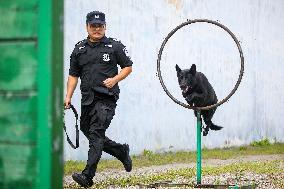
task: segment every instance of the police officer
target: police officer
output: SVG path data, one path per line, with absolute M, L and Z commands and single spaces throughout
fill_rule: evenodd
M 132 71 L 132 62 L 124 45 L 119 41 L 105 36 L 106 25 L 105 20 L 105 14 L 98 11 L 94 11 L 87 14 L 86 21 L 86 26 L 88 34 L 87 38 L 77 43 L 70 57 L 70 64 L 69 75 L 67 83 L 67 92 L 65 100 L 65 108 L 69 107 L 71 102 L 71 98 L 76 87 L 79 77 L 81 80 L 81 84 L 80 88 L 82 96 L 81 103 L 81 108 L 80 129 L 89 140 L 89 145 L 88 158 L 86 166 L 82 173 L 74 173 L 72 176 L 77 183 L 84 187 L 89 187 L 93 185 L 92 179 L 95 175 L 97 165 L 101 157 L 103 151 L 115 157 L 122 162 L 126 171 L 130 172 L 132 168 L 132 162 L 129 153 L 129 146 L 126 144 L 119 144 L 105 136 L 106 129 L 108 128 L 115 113 L 116 103 L 119 98 L 119 89 L 118 82 L 126 78 Z M 118 64 L 121 69 L 118 73 Z

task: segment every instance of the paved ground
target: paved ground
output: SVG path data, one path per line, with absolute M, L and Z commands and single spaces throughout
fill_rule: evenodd
M 169 170 L 173 170 L 185 168 L 193 168 L 195 165 L 195 163 L 190 163 L 188 164 L 172 164 L 166 165 L 137 168 L 134 167 L 133 171 L 130 173 L 120 170 L 108 170 L 101 172 L 97 173 L 95 178 L 93 182 L 106 180 L 108 178 L 118 178 L 132 176 L 146 175 L 150 175 L 165 172 Z M 222 160 L 218 159 L 211 159 L 203 160 L 202 165 L 203 167 L 210 166 L 212 167 L 217 166 L 223 166 L 236 163 L 246 162 L 265 161 L 280 160 L 284 160 L 284 154 L 280 155 L 260 155 L 240 157 L 233 159 Z M 283 173 L 273 177 L 273 179 L 270 175 L 262 174 L 256 174 L 248 172 L 240 176 L 238 176 L 239 184 L 246 183 L 249 181 L 257 181 L 258 185 L 257 189 L 281 189 L 273 185 L 272 181 L 276 179 L 279 180 L 284 180 L 284 171 Z M 217 181 L 231 183 L 236 179 L 236 175 L 232 174 L 224 174 L 216 176 L 202 176 L 202 183 L 213 183 Z M 64 177 L 64 188 L 81 188 L 75 184 L 70 175 Z M 186 180 L 178 178 L 172 182 L 177 183 L 190 183 L 195 181 L 195 177 L 190 180 Z M 117 189 L 121 187 L 116 187 L 112 186 L 107 188 L 112 189 Z M 134 189 L 139 188 L 139 186 L 131 186 L 130 188 Z M 161 188 L 167 188 L 165 187 L 158 187 Z M 282 169 L 284 170 L 284 164 Z

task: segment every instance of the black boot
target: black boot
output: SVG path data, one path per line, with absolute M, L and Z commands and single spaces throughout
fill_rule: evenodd
M 125 153 L 125 158 L 121 161 L 123 164 L 126 171 L 129 172 L 132 170 L 132 161 L 130 156 L 129 153 L 130 149 L 129 151 L 129 145 L 127 144 L 123 144 L 124 149 Z
M 79 184 L 81 186 L 87 188 L 92 186 L 93 184 L 93 182 L 91 178 L 89 178 L 83 174 L 78 173 L 74 173 L 72 176 L 73 180 Z

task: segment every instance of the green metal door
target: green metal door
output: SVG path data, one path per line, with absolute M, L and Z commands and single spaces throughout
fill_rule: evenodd
M 7 189 L 20 188 L 27 189 L 62 188 L 63 161 L 62 152 L 62 124 L 61 111 L 62 107 L 63 57 L 63 14 L 63 0 L 0 0 L 0 130 L 0 189 Z

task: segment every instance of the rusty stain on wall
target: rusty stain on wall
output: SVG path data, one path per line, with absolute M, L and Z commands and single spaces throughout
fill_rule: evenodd
M 176 9 L 179 10 L 182 8 L 182 1 L 180 0 L 167 0 L 168 3 L 174 6 L 175 6 Z

